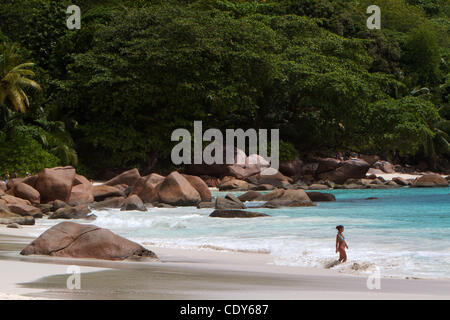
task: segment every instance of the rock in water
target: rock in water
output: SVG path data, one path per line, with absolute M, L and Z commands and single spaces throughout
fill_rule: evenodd
M 94 225 L 89 225 L 79 224 L 72 222 L 63 222 L 49 229 L 42 234 L 21 251 L 21 255 L 45 255 L 61 257 L 80 258 L 89 258 L 110 260 L 140 259 L 145 258 L 158 259 L 156 254 L 136 243 L 119 236 L 106 229 L 100 228 Z
M 96 216 L 94 215 L 89 215 L 91 212 L 87 205 L 79 205 L 81 206 L 60 208 L 49 217 L 49 219 L 85 219 L 92 220 L 96 218 Z
M 303 202 L 298 201 L 294 200 L 288 200 L 274 199 L 265 203 L 263 207 L 266 208 L 271 208 L 290 207 L 298 207 L 311 206 L 310 204 L 306 204 Z
M 209 208 L 215 208 L 215 203 L 213 202 L 200 202 L 197 206 L 198 209 Z
M 319 202 L 332 201 L 336 201 L 336 199 L 334 195 L 329 193 L 313 192 L 306 192 L 310 199 L 314 202 Z
M 132 210 L 141 211 L 147 211 L 147 210 L 142 201 L 137 195 L 132 195 L 125 199 L 124 203 L 121 208 L 121 211 L 134 211 Z
M 186 178 L 176 171 L 174 171 L 166 177 L 159 187 L 159 197 L 162 203 L 166 203 L 172 205 L 176 205 L 185 206 L 196 205 L 201 202 L 201 197 L 199 193 L 189 182 Z
M 432 174 L 428 175 L 424 175 L 416 179 L 411 186 L 412 187 L 448 187 L 449 183 L 446 179 L 439 175 L 435 174 Z
M 38 177 L 34 187 L 40 194 L 41 199 L 41 203 L 46 203 L 55 200 L 61 200 L 65 202 L 68 202 L 70 198 L 73 183 L 75 176 L 75 169 L 72 167 L 55 167 L 57 168 L 45 169 L 38 173 Z
M 287 200 L 291 201 L 297 205 L 310 206 L 314 206 L 314 204 L 304 190 L 299 189 L 295 190 L 286 190 L 278 189 L 264 195 L 257 199 L 258 200 L 266 201 L 277 200 L 287 201 Z
M 215 206 L 216 209 L 246 209 L 246 206 L 242 203 L 243 202 L 231 194 L 227 194 L 224 199 L 219 197 L 216 199 Z
M 241 210 L 224 210 L 216 209 L 211 213 L 209 217 L 224 218 L 249 218 L 262 217 L 266 217 L 270 215 L 265 214 L 247 211 Z
M 239 196 L 238 199 L 243 202 L 248 201 L 252 201 L 260 197 L 261 195 L 262 194 L 256 191 L 249 191 Z

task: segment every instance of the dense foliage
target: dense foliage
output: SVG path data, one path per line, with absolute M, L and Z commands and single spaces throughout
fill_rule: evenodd
M 3 133 L 1 143 L 0 170 L 24 164 L 23 156 L 11 152 L 11 145 L 24 144 L 35 153 L 40 167 L 50 163 L 77 164 L 76 150 L 80 159 L 79 164 L 84 170 L 97 173 L 101 169 L 137 166 L 148 172 L 158 160 L 159 168 L 170 167 L 171 133 L 176 128 L 191 128 L 194 120 L 203 120 L 203 128 L 279 128 L 282 141 L 281 160 L 313 153 L 332 154 L 337 150 L 379 154 L 409 161 L 429 160 L 431 165 L 449 163 L 450 111 L 449 37 L 450 33 L 449 2 L 444 0 L 378 0 L 382 15 L 382 30 L 368 30 L 366 9 L 374 1 L 338 0 L 269 0 L 265 1 L 213 0 L 159 1 L 128 0 L 76 1 L 82 10 L 82 29 L 71 31 L 65 27 L 67 1 L 41 0 L 11 0 L 0 3 L 0 40 L 19 43 L 24 61 L 35 61 L 36 80 L 44 90 L 31 93 L 29 112 L 20 117 L 20 126 L 30 128 L 20 132 L 26 139 L 19 142 L 13 133 Z M 11 107 L 3 104 L 3 112 Z

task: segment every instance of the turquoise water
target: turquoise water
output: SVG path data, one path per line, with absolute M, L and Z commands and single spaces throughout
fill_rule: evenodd
M 197 248 L 203 250 L 228 250 L 267 253 L 273 257 L 273 263 L 278 265 L 307 266 L 327 268 L 338 258 L 335 249 L 336 225 L 341 224 L 345 226 L 344 234 L 349 246 L 347 263 L 332 267 L 340 271 L 358 273 L 371 272 L 375 266 L 379 267 L 383 276 L 432 278 L 450 278 L 450 188 L 416 189 L 403 188 L 386 190 L 338 190 L 328 191 L 336 196 L 337 202 L 319 203 L 314 207 L 309 207 L 274 209 L 249 209 L 270 214 L 271 218 L 241 219 L 220 219 L 207 217 L 213 209 L 199 209 L 188 207 L 171 209 L 153 208 L 146 212 L 95 211 L 97 216 L 96 225 L 108 228 L 121 235 L 149 246 L 159 246 L 183 248 Z M 377 197 L 377 200 L 364 200 L 368 197 Z M 359 265 L 359 270 L 354 270 L 354 262 Z M 42 220 L 41 224 L 49 224 L 53 222 Z

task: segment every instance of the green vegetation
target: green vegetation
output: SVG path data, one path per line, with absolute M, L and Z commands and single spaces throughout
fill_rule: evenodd
M 170 166 L 171 132 L 178 127 L 191 128 L 194 120 L 203 120 L 203 128 L 280 128 L 282 161 L 311 153 L 333 154 L 333 150 L 350 150 L 363 153 L 375 153 L 410 161 L 429 160 L 432 165 L 449 163 L 450 36 L 449 5 L 446 0 L 378 0 L 382 15 L 382 30 L 367 30 L 366 25 L 368 0 L 272 0 L 262 1 L 222 0 L 154 1 L 132 0 L 77 1 L 83 16 L 81 30 L 71 31 L 65 27 L 65 10 L 72 2 L 49 0 L 11 0 L 0 4 L 0 41 L 9 47 L 15 42 L 22 61 L 34 61 L 35 80 L 42 87 L 41 91 L 25 89 L 21 96 L 28 112 L 21 114 L 22 106 L 7 99 L 1 104 L 0 170 L 30 166 L 28 170 L 36 170 L 51 163 L 77 165 L 85 172 L 97 172 L 106 168 L 123 168 L 136 166 L 148 172 L 156 162 L 159 170 Z M 25 84 L 32 84 L 32 63 L 19 68 Z M 18 144 L 32 154 L 25 162 Z M 11 121 L 17 122 L 13 130 L 6 129 Z M 0 98 L 7 93 L 1 85 Z

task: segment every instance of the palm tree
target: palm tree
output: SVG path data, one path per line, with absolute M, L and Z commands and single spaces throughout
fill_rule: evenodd
M 30 79 L 29 77 L 34 77 L 35 73 L 28 69 L 34 66 L 34 63 L 28 62 L 24 63 L 20 63 L 20 56 L 18 53 L 18 47 L 13 44 L 4 43 L 0 45 L 0 105 L 4 105 L 7 100 L 10 104 L 9 107 L 18 112 L 24 113 L 29 105 L 29 100 L 27 95 L 24 90 L 27 87 L 32 87 L 37 89 L 41 89 L 40 85 L 36 82 Z

